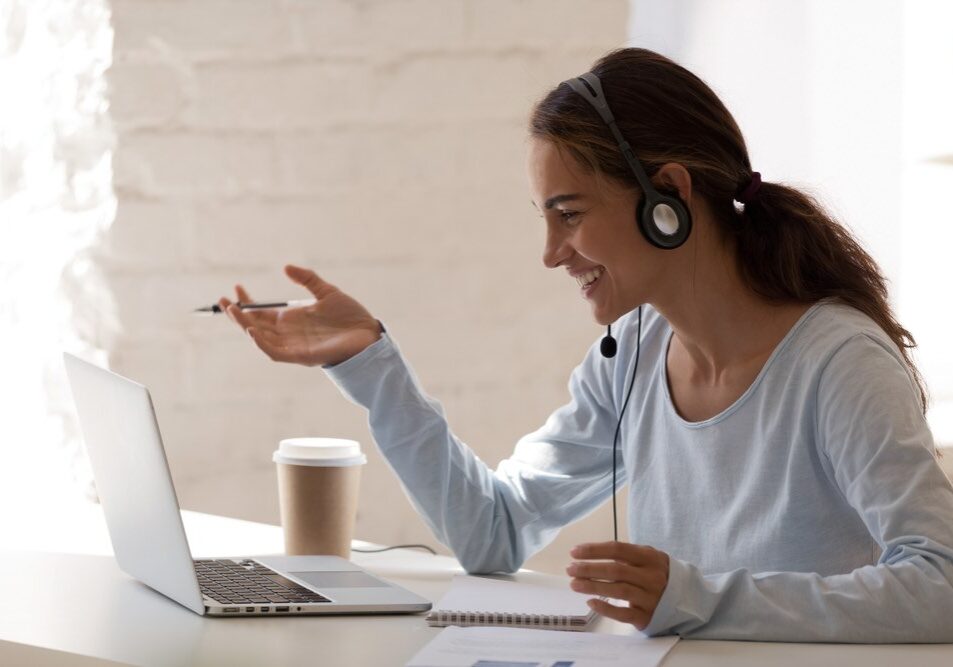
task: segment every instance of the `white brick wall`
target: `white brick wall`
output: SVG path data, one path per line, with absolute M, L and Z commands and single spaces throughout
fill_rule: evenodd
M 280 271 L 288 261 L 313 267 L 364 302 L 394 333 L 428 391 L 444 403 L 455 431 L 492 465 L 511 452 L 514 442 L 565 401 L 567 376 L 599 332 L 570 280 L 541 266 L 542 226 L 530 204 L 524 171 L 525 121 L 532 102 L 558 81 L 585 70 L 595 58 L 625 41 L 626 0 L 410 0 L 406 1 L 246 0 L 114 0 L 115 64 L 109 73 L 111 109 L 119 139 L 114 164 L 119 207 L 104 259 L 124 328 L 110 356 L 113 367 L 151 386 L 183 507 L 278 522 L 275 477 L 270 455 L 278 439 L 300 434 L 356 437 L 368 451 L 357 531 L 361 537 L 384 543 L 434 540 L 370 441 L 363 411 L 344 401 L 320 370 L 273 364 L 223 318 L 192 318 L 190 309 L 212 302 L 241 280 L 259 299 L 300 296 Z M 606 508 L 568 531 L 530 566 L 560 568 L 571 543 L 610 537 L 611 517 Z

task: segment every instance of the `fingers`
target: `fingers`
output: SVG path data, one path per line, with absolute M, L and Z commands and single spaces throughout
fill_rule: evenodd
M 294 282 L 301 285 L 310 291 L 319 300 L 335 290 L 334 286 L 320 278 L 314 271 L 293 265 L 288 265 L 284 267 L 286 275 Z
M 239 302 L 246 304 L 254 302 L 251 297 L 241 284 L 235 286 L 236 293 L 238 297 Z
M 236 320 L 235 316 L 231 314 L 230 309 L 234 305 L 232 301 L 225 297 L 221 297 L 218 301 L 217 304 L 223 313 L 224 312 L 228 317 L 228 318 L 237 323 L 241 326 L 241 323 Z
M 223 296 L 218 302 L 219 307 L 234 321 L 245 330 L 250 326 L 254 326 L 273 329 L 278 317 L 278 311 L 269 309 L 257 310 L 243 310 Z M 235 285 L 238 302 L 244 304 L 253 302 L 247 291 L 240 285 Z M 235 305 L 234 311 L 229 309 L 231 305 Z
M 268 321 L 255 321 L 261 319 L 262 312 L 247 312 L 243 311 L 224 297 L 218 301 L 219 306 L 227 313 L 228 317 L 241 326 L 259 348 L 273 360 L 292 362 L 296 360 L 282 341 L 281 337 L 268 328 Z M 240 295 L 244 290 L 238 287 L 239 298 L 243 300 L 247 297 L 247 293 Z
M 571 564 L 566 571 L 573 579 L 569 582 L 572 589 L 579 592 L 625 600 L 646 609 L 653 609 L 667 584 L 667 576 L 663 570 L 654 567 L 650 568 L 632 566 L 616 562 L 585 562 Z
M 583 562 L 581 563 L 572 563 L 566 570 L 569 575 L 576 578 L 572 581 L 597 580 L 608 582 L 622 582 L 648 592 L 657 588 L 660 583 L 658 574 L 655 570 L 631 566 L 616 562 Z
M 570 584 L 571 589 L 577 592 L 625 601 L 636 607 L 644 609 L 654 608 L 654 596 L 641 588 L 626 582 L 617 581 L 609 582 L 586 579 L 573 579 Z
M 634 625 L 637 629 L 642 630 L 647 626 L 651 620 L 652 614 L 645 610 L 637 607 L 622 607 L 614 605 L 602 600 L 593 599 L 588 601 L 589 606 L 600 615 L 625 623 Z
M 650 547 L 614 541 L 598 543 L 587 543 L 576 546 L 570 552 L 571 556 L 580 559 L 601 559 L 621 561 L 633 565 L 649 566 L 659 564 L 661 553 Z
M 229 318 L 235 322 L 240 326 L 247 331 L 251 327 L 255 324 L 251 313 L 242 310 L 235 304 L 229 302 L 223 298 L 220 302 L 220 306 L 225 302 L 225 311 Z

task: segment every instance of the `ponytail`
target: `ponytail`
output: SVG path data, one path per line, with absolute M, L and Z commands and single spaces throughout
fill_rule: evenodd
M 928 407 L 928 395 L 924 381 L 909 352 L 917 343 L 912 334 L 897 321 L 889 306 L 887 284 L 876 263 L 849 232 L 827 214 L 813 197 L 786 185 L 763 182 L 754 198 L 738 213 L 734 224 L 728 226 L 734 238 L 738 270 L 747 283 L 756 293 L 769 300 L 811 303 L 827 298 L 833 298 L 862 312 L 876 322 L 897 346 L 916 383 L 923 413 Z

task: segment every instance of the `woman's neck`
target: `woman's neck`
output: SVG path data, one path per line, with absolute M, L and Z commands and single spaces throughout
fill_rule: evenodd
M 753 364 L 762 364 L 809 306 L 795 302 L 780 304 L 771 303 L 751 290 L 740 277 L 734 259 L 729 252 L 719 249 L 704 254 L 698 247 L 697 258 L 691 258 L 683 279 L 674 283 L 675 287 L 653 305 L 673 328 L 675 337 L 672 347 L 682 356 L 694 383 L 716 386 L 729 383 L 736 372 Z

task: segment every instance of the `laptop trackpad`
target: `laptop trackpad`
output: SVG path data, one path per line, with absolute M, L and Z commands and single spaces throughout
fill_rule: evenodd
M 311 585 L 317 589 L 380 587 L 391 587 L 382 581 L 361 571 L 309 571 L 307 572 L 288 572 L 293 576 Z

